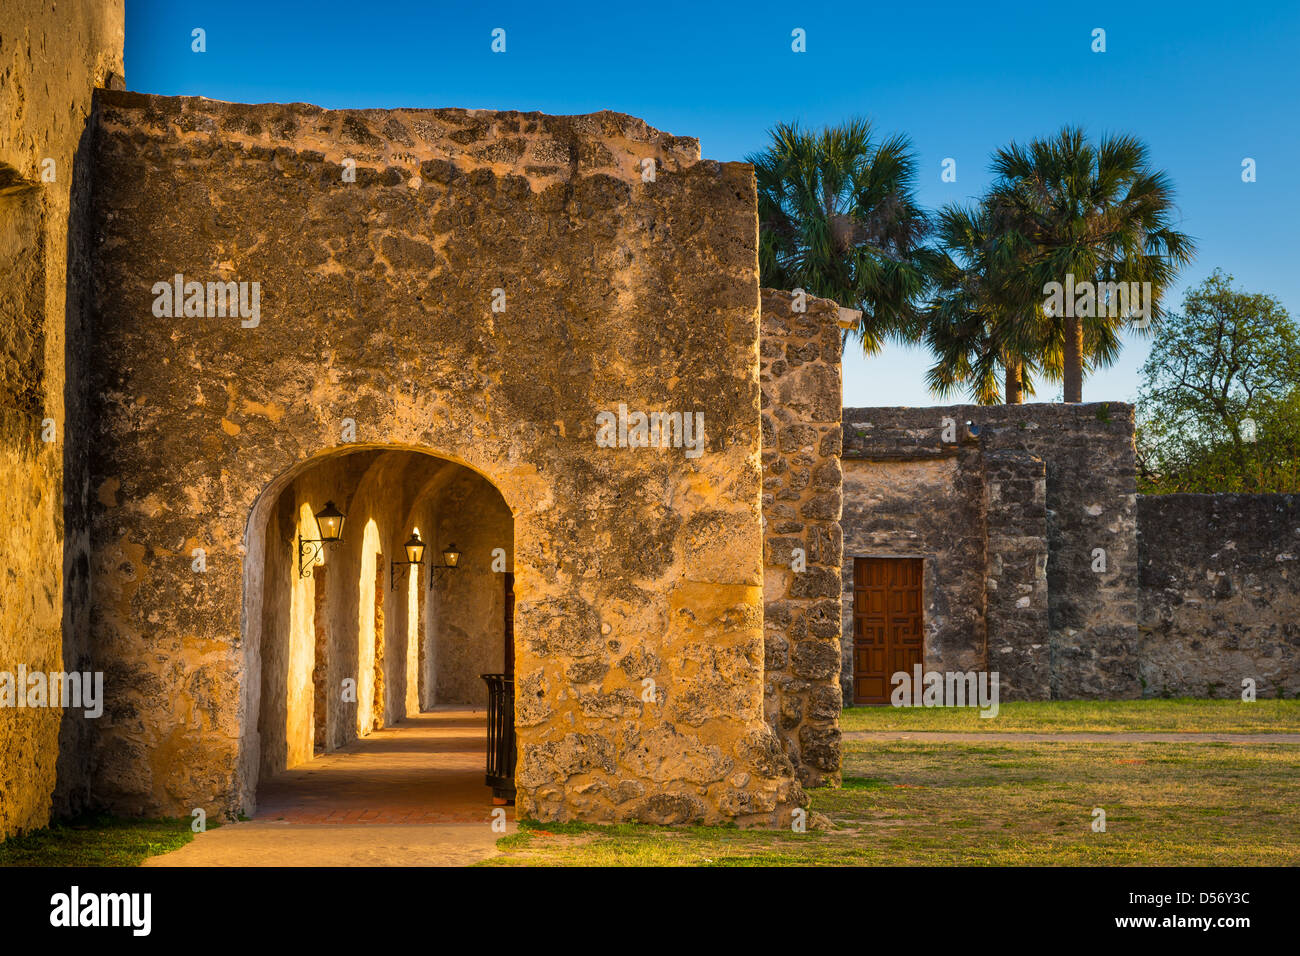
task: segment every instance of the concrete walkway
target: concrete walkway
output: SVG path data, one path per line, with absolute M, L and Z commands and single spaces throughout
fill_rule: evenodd
M 1012 732 L 854 731 L 843 733 L 845 741 L 911 741 L 933 743 L 1043 742 L 1090 743 L 1198 743 L 1222 742 L 1300 744 L 1300 733 L 1269 733 L 1257 734 L 1235 733 L 1161 732 L 1149 733 L 1121 732 L 1104 733 L 1096 732 L 1052 733 Z
M 486 745 L 486 714 L 482 709 L 439 709 L 409 718 L 277 776 L 258 789 L 258 812 L 251 821 L 224 825 L 199 835 L 182 849 L 146 860 L 144 866 L 403 866 L 466 865 L 496 854 L 495 841 L 506 833 L 493 831 L 491 793 L 483 779 Z M 514 832 L 513 807 L 506 807 L 506 832 Z

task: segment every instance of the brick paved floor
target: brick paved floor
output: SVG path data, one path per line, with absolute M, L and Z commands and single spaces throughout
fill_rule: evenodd
M 486 743 L 486 712 L 481 709 L 440 709 L 416 715 L 276 776 L 259 787 L 256 820 L 301 823 L 382 823 L 478 822 L 490 819 L 492 791 L 484 783 Z
M 259 787 L 257 812 L 251 821 L 225 825 L 201 834 L 181 849 L 146 860 L 144 866 L 295 866 L 380 865 L 411 866 L 465 865 L 496 855 L 495 840 L 505 834 L 492 828 L 492 793 L 485 783 L 486 711 L 461 708 L 433 710 L 410 718 L 276 776 Z M 513 807 L 505 807 L 506 832 L 514 832 Z

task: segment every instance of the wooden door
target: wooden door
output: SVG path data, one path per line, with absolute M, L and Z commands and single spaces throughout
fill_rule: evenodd
M 853 611 L 854 683 L 854 704 L 888 704 L 892 686 L 890 677 L 899 670 L 911 674 L 913 665 L 923 663 L 924 652 L 922 598 L 923 560 L 918 558 L 854 558 L 854 607 Z

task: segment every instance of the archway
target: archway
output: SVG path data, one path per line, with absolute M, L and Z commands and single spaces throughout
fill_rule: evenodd
M 251 508 L 245 536 L 243 639 L 244 696 L 240 729 L 240 791 L 245 812 L 254 812 L 260 783 L 423 712 L 450 706 L 474 710 L 485 732 L 486 686 L 479 675 L 503 672 L 514 652 L 506 646 L 512 627 L 508 595 L 514 568 L 514 516 L 497 486 L 481 473 L 448 457 L 420 449 L 369 445 L 331 450 L 301 463 L 270 483 Z M 345 516 L 341 541 L 303 552 L 300 541 L 320 539 L 315 514 L 331 501 Z M 404 544 L 415 531 L 425 546 L 420 565 L 408 565 Z M 453 550 L 460 556 L 454 569 L 445 566 L 444 552 Z

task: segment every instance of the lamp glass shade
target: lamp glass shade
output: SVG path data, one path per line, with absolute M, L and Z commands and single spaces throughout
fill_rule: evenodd
M 444 561 L 444 565 L 449 568 L 453 568 L 457 567 L 460 555 L 453 542 L 443 553 Z
M 405 543 L 404 547 L 407 555 L 408 563 L 417 565 L 422 563 L 422 560 L 425 549 L 425 545 L 421 540 L 417 531 L 412 533 L 412 537 Z
M 323 509 L 315 514 L 321 539 L 325 542 L 336 542 L 341 540 L 345 516 L 340 512 L 332 501 L 327 501 Z

